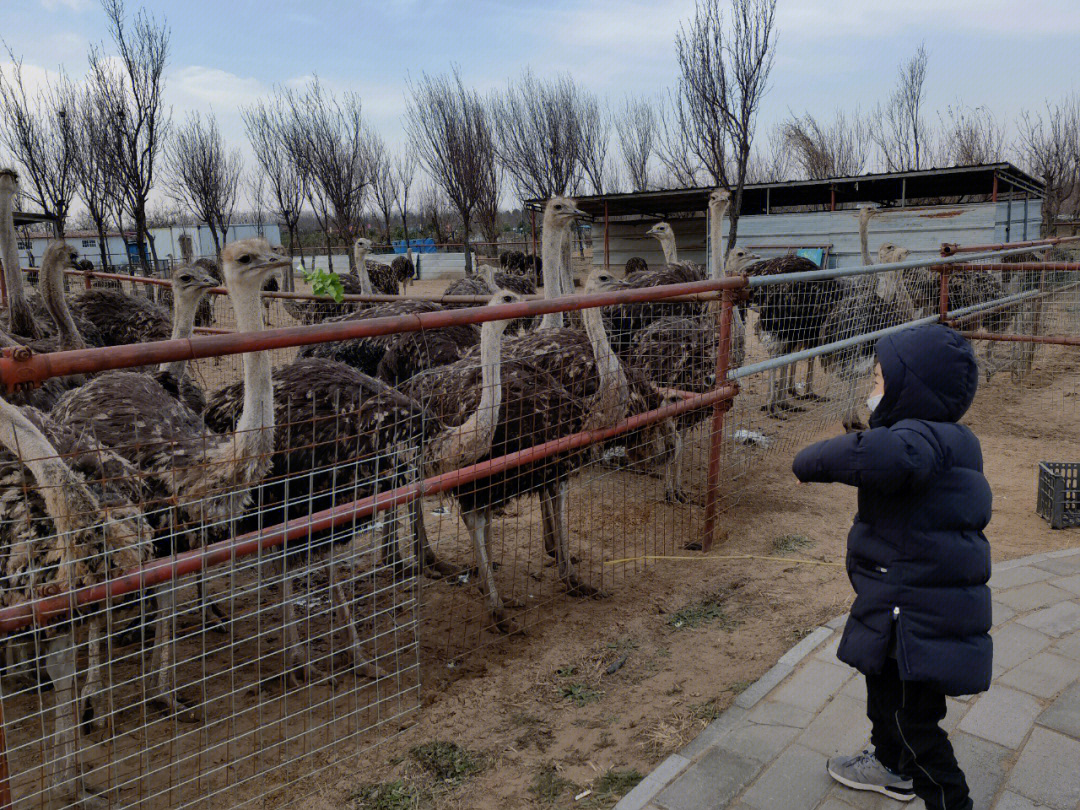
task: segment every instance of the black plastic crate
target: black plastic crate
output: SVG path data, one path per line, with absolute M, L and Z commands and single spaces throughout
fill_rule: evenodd
M 1037 513 L 1050 522 L 1052 529 L 1080 526 L 1080 463 L 1064 462 L 1040 462 L 1038 469 Z

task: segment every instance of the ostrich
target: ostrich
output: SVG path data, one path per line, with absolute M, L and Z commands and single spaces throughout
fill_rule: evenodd
M 503 358 L 499 338 L 506 322 L 485 322 L 480 347 L 480 366 L 470 356 L 437 372 L 414 377 L 403 386 L 402 392 L 421 403 L 429 415 L 445 425 L 423 450 L 423 475 L 438 475 L 492 457 L 511 454 L 579 429 L 586 422 L 581 402 L 565 390 L 555 379 L 529 361 Z M 491 475 L 452 490 L 472 542 L 489 613 L 499 630 L 510 631 L 513 627 L 497 590 L 488 553 L 488 534 L 494 511 L 511 500 L 536 492 L 540 495 L 546 542 L 552 542 L 560 576 L 573 594 L 596 595 L 596 590 L 579 581 L 568 551 L 565 505 L 565 480 L 581 453 L 567 453 Z M 520 299 L 511 292 L 501 292 L 492 299 L 491 304 L 510 303 Z
M 395 460 L 407 449 L 419 446 L 423 430 L 433 427 L 416 403 L 386 385 L 342 363 L 324 358 L 300 358 L 273 373 L 275 441 L 269 470 L 253 504 L 239 524 L 239 530 L 253 530 L 300 517 L 407 483 L 408 479 Z M 234 432 L 241 414 L 245 386 L 237 382 L 214 393 L 203 416 L 208 427 L 219 433 Z M 291 572 L 282 578 L 285 643 L 290 681 L 296 686 L 298 673 L 310 673 L 297 633 Z M 296 567 L 315 554 L 352 537 L 351 531 L 347 536 L 315 533 L 286 544 L 286 567 Z M 350 635 L 355 668 L 368 668 L 342 582 L 336 581 L 330 594 Z M 424 546 L 418 553 L 418 563 L 427 570 L 442 574 L 449 573 Z M 384 541 L 384 561 L 389 557 L 390 541 Z
M 376 377 L 395 387 L 420 373 L 455 362 L 460 359 L 464 352 L 480 342 L 480 330 L 474 325 L 466 324 L 430 330 L 424 330 L 400 334 L 387 348 L 378 364 Z
M 0 442 L 6 450 L 0 461 L 0 540 L 5 550 L 0 566 L 5 581 L 4 604 L 11 605 L 36 600 L 46 588 L 70 591 L 104 582 L 145 561 L 149 528 L 142 513 L 133 505 L 139 499 L 124 490 L 133 480 L 108 452 L 85 444 L 76 448 L 72 431 L 63 431 L 45 415 L 33 408 L 23 410 L 0 398 Z M 32 631 L 33 645 L 52 683 L 54 712 L 47 791 L 51 799 L 88 807 L 104 807 L 106 803 L 84 784 L 78 739 L 79 704 L 96 702 L 101 688 L 101 637 L 103 616 L 98 608 Z M 76 681 L 76 631 L 85 618 L 88 625 L 89 667 L 85 687 L 79 694 Z M 66 439 L 64 443 L 51 442 L 46 433 Z M 8 639 L 8 645 L 28 642 Z M 27 470 L 36 487 L 25 479 Z
M 913 320 L 916 316 L 916 310 L 904 281 L 904 272 L 900 270 L 877 274 L 877 295 L 888 304 L 894 304 L 905 320 Z M 868 244 L 868 231 L 869 221 L 880 212 L 880 209 L 865 204 L 859 211 L 859 226 L 860 250 L 864 266 L 872 266 Z M 906 248 L 902 248 L 889 241 L 878 247 L 878 262 L 884 264 L 903 261 L 911 254 Z
M 173 282 L 173 307 L 171 340 L 191 338 L 208 290 L 218 286 L 221 280 L 204 265 L 197 262 L 188 267 L 182 267 L 175 271 Z M 158 381 L 165 385 L 167 375 L 177 387 L 177 397 L 195 413 L 202 413 L 206 403 L 205 396 L 201 389 L 186 372 L 186 361 L 179 360 L 161 364 L 159 370 Z
M 391 263 L 391 268 L 394 274 L 396 280 L 405 291 L 413 281 L 415 277 L 415 267 L 412 259 L 410 247 L 408 255 L 400 256 L 395 257 Z
M 649 268 L 646 261 L 640 257 L 634 256 L 627 260 L 624 267 L 624 275 L 629 276 L 634 273 L 638 273 L 647 272 Z
M 377 293 L 389 295 L 396 295 L 400 294 L 397 275 L 389 266 L 367 259 L 373 245 L 370 239 L 361 236 L 354 241 L 354 248 L 355 274 L 359 277 L 362 294 L 370 294 Z
M 71 301 L 70 306 L 75 317 L 83 319 L 91 324 L 101 336 L 102 345 L 111 346 L 164 340 L 169 338 L 172 328 L 169 312 L 161 305 L 141 295 L 128 295 L 115 289 L 93 289 L 81 293 Z
M 9 311 L 7 323 L 7 330 L 14 335 L 30 339 L 41 338 L 43 334 L 34 319 L 25 295 L 13 215 L 15 199 L 18 193 L 18 174 L 13 170 L 8 168 L 0 169 L 0 248 L 7 293 Z
M 843 286 L 834 279 L 810 280 L 766 285 L 751 290 L 750 304 L 759 313 L 755 328 L 770 355 L 777 357 L 803 349 L 816 347 L 822 343 L 822 328 L 827 318 L 843 295 Z M 817 398 L 813 391 L 813 359 L 808 364 L 805 393 L 795 394 L 793 381 L 794 364 L 770 370 L 768 401 L 763 407 L 773 418 L 783 419 L 785 412 L 800 411 L 800 407 L 791 402 L 791 398 L 804 399 Z M 750 277 L 816 271 L 820 269 L 813 261 L 792 254 L 754 262 L 742 268 L 745 258 L 734 262 L 730 253 L 727 264 L 729 272 L 734 264 Z
M 653 225 L 645 234 L 652 236 L 659 241 L 665 258 L 666 265 L 674 265 L 678 263 L 678 257 L 676 241 L 673 229 L 668 222 L 661 221 Z
M 161 527 L 163 536 L 157 550 L 162 555 L 191 546 L 193 540 L 184 528 L 177 534 L 175 526 L 192 528 L 226 526 L 251 503 L 250 489 L 265 476 L 274 447 L 274 416 L 271 366 L 265 351 L 242 354 L 244 389 L 243 408 L 234 434 L 222 435 L 210 432 L 200 416 L 179 401 L 149 375 L 131 372 L 107 372 L 63 396 L 52 411 L 55 419 L 77 431 L 88 434 L 136 466 L 161 503 L 176 503 L 175 516 L 161 515 L 169 525 Z M 286 260 L 272 252 L 264 239 L 250 239 L 230 243 L 221 252 L 223 270 L 239 332 L 256 332 L 264 329 L 263 313 L 259 303 L 263 283 L 286 264 Z M 173 589 L 166 589 L 159 600 L 158 628 L 154 639 L 167 639 L 171 630 Z M 166 691 L 166 666 L 160 667 L 160 699 L 175 707 L 175 698 Z M 163 643 L 163 654 L 168 655 L 171 646 Z
M 445 295 L 455 295 L 490 296 L 500 289 L 505 289 L 522 296 L 531 296 L 536 294 L 537 290 L 532 280 L 524 277 L 498 271 L 490 265 L 479 265 L 477 274 L 454 280 L 445 291 Z M 520 334 L 535 327 L 538 320 L 532 316 L 513 320 L 507 330 L 507 334 Z M 468 304 L 446 304 L 446 309 L 454 309 L 472 306 Z

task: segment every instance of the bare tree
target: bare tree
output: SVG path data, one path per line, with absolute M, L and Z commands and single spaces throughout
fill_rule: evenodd
M 497 244 L 500 232 L 499 209 L 501 186 L 501 174 L 497 164 L 492 161 L 487 181 L 477 207 L 477 223 L 485 240 L 497 254 Z
M 498 158 L 521 192 L 537 198 L 546 198 L 576 190 L 583 174 L 584 126 L 589 101 L 568 74 L 546 81 L 539 79 L 527 68 L 517 83 L 510 83 L 505 92 L 493 96 L 491 104 Z M 595 132 L 590 132 L 594 142 L 599 140 Z
M 1045 195 L 1042 203 L 1043 233 L 1049 236 L 1060 216 L 1071 213 L 1076 216 L 1078 207 L 1077 186 L 1080 179 L 1080 96 L 1070 95 L 1059 104 L 1047 103 L 1045 114 L 1025 110 L 1018 119 L 1019 141 L 1018 146 L 1022 162 L 1033 175 L 1042 179 L 1045 184 Z
M 92 83 L 112 118 L 113 137 L 110 143 L 111 159 L 121 183 L 125 210 L 134 224 L 140 260 L 145 270 L 149 271 L 149 260 L 144 246 L 149 242 L 151 253 L 156 253 L 147 225 L 147 203 L 154 181 L 158 158 L 168 133 L 171 114 L 163 104 L 164 72 L 168 57 L 170 32 L 143 8 L 129 21 L 123 0 L 101 0 L 117 57 L 107 56 L 100 45 L 91 48 L 89 56 Z
M 256 169 L 248 174 L 246 182 L 252 204 L 250 216 L 257 228 L 258 235 L 263 238 L 266 214 L 267 200 L 267 180 L 264 173 Z
M 583 175 L 588 181 L 592 194 L 602 194 L 607 188 L 610 182 L 607 161 L 607 151 L 610 140 L 611 118 L 594 95 L 583 92 L 580 96 L 579 113 L 580 139 L 580 158 Z
M 930 133 L 922 115 L 922 103 L 928 57 L 924 46 L 920 45 L 914 56 L 900 67 L 897 85 L 885 106 L 878 105 L 873 114 L 871 124 L 871 133 L 880 150 L 887 171 L 902 171 L 919 170 L 927 163 L 926 159 L 931 148 Z
M 372 186 L 376 206 L 382 216 L 384 228 L 384 240 L 388 245 L 391 240 L 391 219 L 397 199 L 398 189 L 394 170 L 393 159 L 389 154 L 382 139 L 376 136 L 372 141 L 373 149 L 372 159 L 373 163 Z
M 772 183 L 790 180 L 793 174 L 792 165 L 792 154 L 781 126 L 770 132 L 766 149 L 755 148 L 747 167 L 746 178 L 747 183 Z
M 419 212 L 421 219 L 422 227 L 430 231 L 436 243 L 441 244 L 448 241 L 448 232 L 451 226 L 446 198 L 440 187 L 434 184 L 428 184 L 421 188 L 419 194 Z
M 664 168 L 665 183 L 685 187 L 692 187 L 698 185 L 702 171 L 702 163 L 695 148 L 691 143 L 691 132 L 690 113 L 687 104 L 680 91 L 672 91 L 662 106 L 659 118 L 661 123 L 657 133 L 657 156 Z
M 401 218 L 406 248 L 410 247 L 410 241 L 408 220 L 410 191 L 415 179 L 418 163 L 418 159 L 415 150 L 410 146 L 405 149 L 404 153 L 397 158 L 394 164 L 394 174 L 399 192 L 397 196 L 398 207 Z
M 68 80 L 62 76 L 54 86 L 50 86 L 40 93 L 28 96 L 23 79 L 22 62 L 8 49 L 12 66 L 9 76 L 0 75 L 0 141 L 21 166 L 21 188 L 25 196 L 53 220 L 54 234 L 63 239 L 66 218 L 77 187 L 75 160 L 75 94 Z
M 455 67 L 449 76 L 431 76 L 425 73 L 410 89 L 406 119 L 409 136 L 419 158 L 454 206 L 462 221 L 466 268 L 470 272 L 472 267 L 469 246 L 470 230 L 475 209 L 489 189 L 490 177 L 495 160 L 495 143 L 488 109 L 477 92 L 464 88 L 459 69 Z
M 166 146 L 166 159 L 170 175 L 167 185 L 174 198 L 188 207 L 195 217 L 208 225 L 215 248 L 215 253 L 219 253 L 227 237 L 227 232 L 237 201 L 242 171 L 242 159 L 238 149 L 227 150 L 213 115 L 204 118 L 198 113 L 192 113 L 185 124 L 176 130 Z
M 823 123 L 808 112 L 802 117 L 793 117 L 782 125 L 782 136 L 791 153 L 792 158 L 805 179 L 821 179 L 857 175 L 864 171 L 870 153 L 871 141 L 869 130 L 858 110 L 849 118 L 842 110 L 837 110 L 831 123 Z
M 949 165 L 974 165 L 998 162 L 1004 160 L 1004 127 L 998 123 L 990 110 L 985 107 L 971 108 L 958 104 L 947 109 L 946 118 L 941 119 L 941 144 L 942 156 Z
M 330 225 L 341 240 L 350 246 L 358 234 L 365 190 L 372 180 L 374 147 L 373 134 L 362 117 L 360 97 L 354 93 L 344 93 L 340 100 L 324 88 L 316 77 L 305 91 L 285 90 L 284 95 L 292 120 L 289 143 L 296 160 L 309 180 L 309 198 L 324 225 L 329 247 Z M 355 265 L 354 253 L 348 250 L 350 269 Z
M 92 86 L 78 97 L 73 111 L 74 119 L 73 123 L 75 147 L 73 151 L 75 175 L 79 197 L 85 206 L 87 218 L 98 236 L 101 267 L 106 270 L 110 265 L 107 234 L 110 218 L 122 207 L 121 192 L 117 178 L 109 159 L 111 153 L 108 143 L 112 136 L 105 109 Z
M 655 148 L 657 129 L 656 115 L 653 106 L 647 99 L 626 97 L 622 112 L 615 117 L 615 126 L 624 164 L 629 180 L 631 191 L 639 192 L 647 190 L 650 184 L 649 164 Z
M 674 120 L 669 124 L 682 132 L 689 149 L 708 173 L 711 183 L 732 189 L 733 199 L 730 218 L 729 245 L 736 241 L 739 214 L 758 113 L 773 62 L 775 9 L 776 0 L 727 0 L 730 7 L 730 25 L 725 23 L 721 7 L 722 0 L 698 0 L 694 19 L 676 35 L 676 48 L 680 74 L 678 89 L 673 99 Z
M 299 242 L 297 227 L 307 195 L 308 179 L 297 159 L 297 151 L 290 137 L 292 119 L 281 97 L 277 96 L 267 101 L 261 101 L 241 111 L 250 144 L 262 175 L 266 179 L 268 202 L 274 213 L 285 226 L 289 242 L 290 257 L 294 256 Z M 293 288 L 291 274 L 286 274 L 285 289 L 290 292 Z

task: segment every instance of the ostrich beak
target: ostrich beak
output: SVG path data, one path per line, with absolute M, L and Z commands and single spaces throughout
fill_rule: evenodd
M 659 235 L 658 225 L 653 225 L 646 233 L 646 235 L 656 236 Z
M 583 219 L 591 222 L 593 218 L 592 215 L 588 214 L 580 209 L 575 207 L 570 210 L 576 219 Z

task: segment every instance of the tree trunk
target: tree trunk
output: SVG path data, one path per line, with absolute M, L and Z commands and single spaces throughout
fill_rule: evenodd
M 99 250 L 101 258 L 101 269 L 106 272 L 109 264 L 107 245 L 107 237 L 105 224 L 103 220 L 95 220 L 95 224 L 97 229 L 99 244 Z
M 328 262 L 328 271 L 333 272 L 332 254 L 330 235 L 328 231 L 324 231 L 325 244 Z M 352 268 L 354 261 L 350 250 L 349 253 L 349 266 Z
M 465 271 L 467 275 L 472 275 L 472 260 L 469 237 L 470 231 L 470 218 L 465 212 L 461 212 L 463 225 L 463 242 L 465 266 Z
M 215 254 L 219 256 L 221 251 L 221 243 L 218 237 L 217 231 L 214 226 L 210 223 L 209 227 L 214 245 L 215 250 Z
M 60 217 L 56 217 L 52 222 L 54 234 L 57 240 L 64 240 L 65 236 L 64 218 Z

